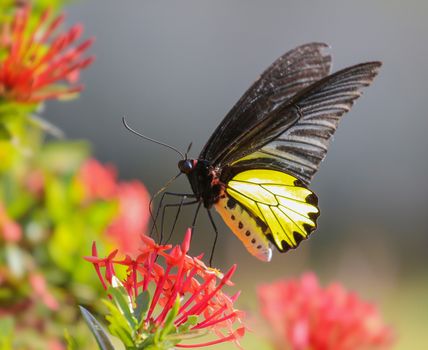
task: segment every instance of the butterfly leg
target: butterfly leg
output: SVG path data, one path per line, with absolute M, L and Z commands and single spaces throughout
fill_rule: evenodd
M 152 214 L 152 218 L 153 224 L 150 231 L 150 237 L 152 237 L 154 229 L 155 231 L 155 228 L 157 232 L 156 223 L 156 222 L 160 213 L 160 209 L 162 208 L 163 204 L 163 202 L 166 196 L 172 196 L 181 197 L 185 196 L 189 198 L 194 198 L 195 196 L 196 195 L 192 194 L 174 193 L 172 192 L 164 192 L 162 195 L 157 208 L 156 213 L 154 216 Z
M 191 228 L 192 230 L 192 237 L 193 239 L 196 223 L 196 222 L 199 212 L 200 209 L 202 204 L 202 201 L 200 201 L 197 207 L 195 212 L 194 217 Z
M 215 237 L 212 248 L 210 256 L 209 263 L 210 267 L 212 267 L 212 263 L 215 250 L 218 238 L 218 230 L 213 219 L 211 212 L 208 208 L 207 210 L 208 216 L 209 218 L 215 233 Z
M 185 196 L 184 195 L 181 199 L 180 203 L 177 210 L 169 235 L 165 243 L 166 244 L 169 242 L 171 238 L 177 222 L 178 220 L 179 215 L 183 206 L 184 202 L 185 201 L 187 197 Z M 162 221 L 162 227 L 163 225 L 163 219 Z M 164 206 L 164 210 L 165 212 L 165 208 Z M 164 216 L 164 211 L 163 214 Z
M 194 200 L 186 202 L 187 196 L 183 195 L 181 199 L 180 203 L 168 204 L 164 205 L 162 210 L 161 221 L 161 233 L 160 238 L 162 243 L 163 240 L 164 224 L 166 212 L 167 209 L 170 208 L 178 207 L 173 224 L 167 239 L 165 243 L 168 243 L 172 236 L 175 227 L 179 217 L 179 215 L 183 206 L 191 205 L 195 204 L 199 202 L 198 200 Z

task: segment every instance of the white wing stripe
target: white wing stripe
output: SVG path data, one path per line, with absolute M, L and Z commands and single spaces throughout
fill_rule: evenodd
M 322 141 L 315 138 L 311 138 L 300 136 L 295 135 L 291 135 L 286 139 L 278 139 L 277 141 L 283 143 L 281 142 L 288 143 L 294 143 L 297 148 L 299 144 L 301 145 L 305 145 L 312 146 L 315 148 L 319 148 L 323 151 L 327 151 L 327 146 Z

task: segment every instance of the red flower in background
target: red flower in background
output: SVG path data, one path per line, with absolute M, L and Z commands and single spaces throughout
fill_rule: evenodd
M 42 273 L 31 272 L 29 276 L 29 281 L 32 288 L 33 294 L 35 299 L 42 301 L 48 308 L 55 311 L 59 309 L 59 303 L 50 292 L 48 289 L 47 281 L 46 280 Z
M 22 237 L 22 230 L 19 224 L 9 217 L 8 213 L 7 213 L 3 203 L 0 202 L 0 237 L 2 237 L 4 241 L 9 242 L 15 242 L 19 241 Z
M 230 280 L 237 266 L 234 266 L 224 275 L 213 269 L 209 268 L 200 260 L 187 255 L 190 246 L 191 230 L 189 229 L 181 246 L 157 245 L 151 238 L 141 235 L 140 254 L 134 259 L 128 256 L 122 260 L 116 259 L 117 251 L 113 252 L 105 258 L 98 258 L 95 242 L 93 246 L 93 256 L 85 258 L 94 264 L 95 269 L 104 287 L 112 285 L 115 277 L 115 267 L 122 265 L 127 267 L 127 275 L 121 281 L 134 305 L 137 296 L 150 290 L 151 297 L 147 311 L 144 317 L 141 332 L 152 334 L 164 326 L 168 316 L 179 299 L 179 309 L 173 321 L 177 333 L 174 333 L 174 339 L 179 339 L 180 335 L 187 339 L 189 335 L 198 336 L 205 333 L 212 333 L 217 338 L 209 342 L 197 344 L 176 344 L 175 347 L 202 347 L 224 342 L 233 341 L 237 342 L 245 333 L 245 328 L 240 321 L 244 314 L 232 307 L 239 295 L 238 293 L 231 297 L 222 292 L 222 288 L 227 284 L 231 284 Z M 186 324 L 189 318 L 198 318 L 191 326 L 180 334 L 180 327 Z
M 375 306 L 363 301 L 354 293 L 346 291 L 340 284 L 332 284 L 326 288 L 322 288 L 314 274 L 308 273 L 299 280 L 283 280 L 272 284 L 260 286 L 258 292 L 262 315 L 268 322 L 273 334 L 276 349 L 313 350 L 342 350 L 365 349 L 385 349 L 390 347 L 392 343 L 392 334 L 391 329 L 385 326 Z
M 92 38 L 77 45 L 84 28 L 79 24 L 75 25 L 65 33 L 55 35 L 55 33 L 64 20 L 64 15 L 51 19 L 50 12 L 46 11 L 36 19 L 32 15 L 30 6 L 25 6 L 17 10 L 11 24 L 5 25 L 1 28 L 0 50 L 5 51 L 5 57 L 0 60 L 0 97 L 17 102 L 26 103 L 36 103 L 53 98 L 69 98 L 81 91 L 82 86 L 74 84 L 78 80 L 79 72 L 93 62 L 94 57 L 84 57 L 84 53 L 92 45 Z
M 140 235 L 145 234 L 149 218 L 149 210 L 150 196 L 143 184 L 139 181 L 119 182 L 117 179 L 117 173 L 115 168 L 110 165 L 104 165 L 94 159 L 90 159 L 84 163 L 78 174 L 78 180 L 83 184 L 85 201 L 89 202 L 100 199 L 103 200 L 118 200 L 118 213 L 107 229 L 107 236 L 113 240 L 122 254 L 134 255 L 138 253 L 141 242 Z
M 79 170 L 78 179 L 84 186 L 84 196 L 86 201 L 91 201 L 99 199 L 108 200 L 114 198 L 117 193 L 117 189 L 118 185 L 117 180 L 117 171 L 112 165 L 104 165 L 94 159 L 88 159 Z
M 138 253 L 141 242 L 140 235 L 145 233 L 149 219 L 149 209 L 150 197 L 146 189 L 140 181 L 132 181 L 118 184 L 117 194 L 119 202 L 119 212 L 118 216 L 112 223 L 107 230 L 107 235 L 114 239 L 121 251 L 126 254 L 133 255 Z

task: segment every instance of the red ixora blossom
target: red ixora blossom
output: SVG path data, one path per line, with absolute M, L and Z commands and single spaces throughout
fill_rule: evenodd
M 81 91 L 82 85 L 75 85 L 79 75 L 79 71 L 85 68 L 93 62 L 94 57 L 84 57 L 85 51 L 92 45 L 93 39 L 88 39 L 77 45 L 83 31 L 82 25 L 76 24 L 66 32 L 59 34 L 55 34 L 64 21 L 64 14 L 53 19 L 49 10 L 40 15 L 33 14 L 29 5 L 17 9 L 14 17 L 11 23 L 7 23 L 0 27 L 0 50 L 3 54 L 0 60 L 0 99 L 6 99 L 10 101 L 25 103 L 38 103 L 47 99 L 58 98 L 69 98 Z
M 109 226 L 106 231 L 107 237 L 114 241 L 121 253 L 126 254 L 134 255 L 138 254 L 141 240 L 139 236 L 146 231 L 147 226 L 149 219 L 149 207 L 150 197 L 148 192 L 142 182 L 136 180 L 125 182 L 119 182 L 117 178 L 117 172 L 114 166 L 101 164 L 100 162 L 94 159 L 88 159 L 80 169 L 76 179 L 82 184 L 85 202 L 91 202 L 95 200 L 118 200 L 118 213 Z
M 141 241 L 139 237 L 142 233 L 146 231 L 149 220 L 149 216 L 150 196 L 144 185 L 139 181 L 133 181 L 118 183 L 117 193 L 119 204 L 119 212 L 117 216 L 107 229 L 107 236 L 116 242 L 121 252 L 134 256 L 138 254 Z
M 267 321 L 274 337 L 274 342 L 276 349 L 310 350 L 334 350 L 387 349 L 392 345 L 392 330 L 385 326 L 378 311 L 374 305 L 363 301 L 354 293 L 346 291 L 340 284 L 334 283 L 325 288 L 320 286 L 315 275 L 311 273 L 307 273 L 298 280 L 281 280 L 273 284 L 263 285 L 258 288 L 258 294 L 262 314 Z
M 169 245 L 158 245 L 151 238 L 141 235 L 142 243 L 139 255 L 133 259 L 128 256 L 120 260 L 116 259 L 117 251 L 113 252 L 105 258 L 98 258 L 95 242 L 92 251 L 93 256 L 85 258 L 92 263 L 104 287 L 111 285 L 115 276 L 115 266 L 122 265 L 127 267 L 127 276 L 120 280 L 133 303 L 142 292 L 150 291 L 151 299 L 143 323 L 143 331 L 154 332 L 165 325 L 166 317 L 179 299 L 180 304 L 178 312 L 173 322 L 177 330 L 191 318 L 197 317 L 197 321 L 182 336 L 188 339 L 190 335 L 200 335 L 206 333 L 214 334 L 217 338 L 208 342 L 196 344 L 184 344 L 180 342 L 175 347 L 192 348 L 212 345 L 224 342 L 233 341 L 238 345 L 238 339 L 244 335 L 246 329 L 242 324 L 243 313 L 232 307 L 240 293 L 228 297 L 221 289 L 226 285 L 231 285 L 231 278 L 236 268 L 235 264 L 224 276 L 216 270 L 209 268 L 197 257 L 190 257 L 187 253 L 189 249 L 192 230 L 188 229 L 182 244 L 173 247 Z M 181 337 L 179 333 L 174 335 L 175 339 Z
M 117 172 L 114 166 L 110 165 L 104 165 L 95 159 L 88 159 L 83 164 L 79 170 L 78 176 L 78 180 L 83 186 L 85 200 L 90 201 L 98 199 L 107 200 L 112 199 L 116 196 L 118 184 L 117 177 Z

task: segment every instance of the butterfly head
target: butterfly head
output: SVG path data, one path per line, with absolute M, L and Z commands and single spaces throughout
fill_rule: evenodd
M 188 175 L 193 172 L 196 167 L 198 161 L 195 159 L 183 159 L 178 162 L 178 167 L 181 172 Z

